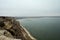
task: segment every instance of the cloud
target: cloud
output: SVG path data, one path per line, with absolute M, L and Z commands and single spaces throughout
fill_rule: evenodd
M 58 16 L 56 15 L 60 16 L 60 0 L 0 0 L 0 15 L 14 16 L 55 16 L 53 15 Z

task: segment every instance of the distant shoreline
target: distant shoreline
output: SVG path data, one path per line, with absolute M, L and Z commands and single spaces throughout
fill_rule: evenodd
M 17 19 L 22 19 L 33 18 L 60 18 L 60 16 L 35 16 L 33 17 L 14 17 Z

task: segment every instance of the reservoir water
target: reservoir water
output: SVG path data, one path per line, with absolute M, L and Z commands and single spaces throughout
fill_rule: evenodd
M 60 40 L 60 18 L 29 18 L 27 19 L 21 19 L 19 20 L 22 26 L 23 25 L 31 34 L 32 35 L 38 40 Z

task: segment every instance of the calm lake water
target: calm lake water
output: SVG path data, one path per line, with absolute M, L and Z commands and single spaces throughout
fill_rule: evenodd
M 21 19 L 19 20 L 22 26 L 23 25 L 31 34 L 32 35 L 38 40 L 60 40 L 60 18 L 31 18 L 29 19 Z

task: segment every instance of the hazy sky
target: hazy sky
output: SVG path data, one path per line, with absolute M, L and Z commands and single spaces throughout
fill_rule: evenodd
M 3 16 L 60 16 L 60 0 L 0 0 L 0 15 Z

